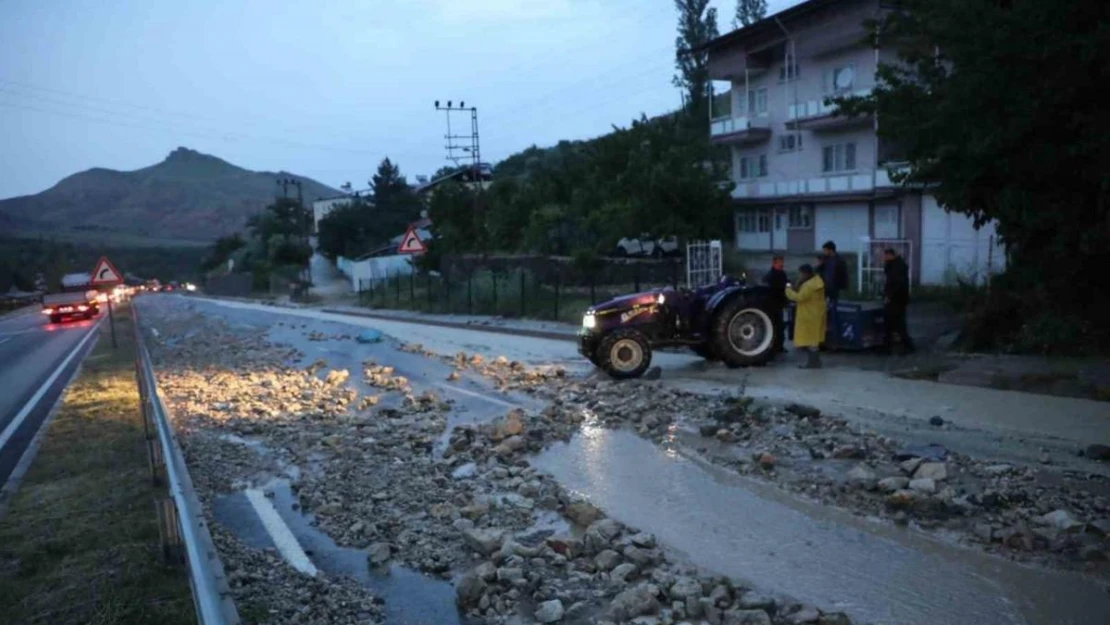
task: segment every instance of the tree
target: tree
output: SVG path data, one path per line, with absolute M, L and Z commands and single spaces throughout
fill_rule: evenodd
M 369 183 L 372 189 L 374 202 L 377 207 L 389 206 L 394 199 L 409 190 L 406 178 L 402 175 L 399 167 L 386 157 L 380 163 L 376 173 L 372 177 Z
M 227 261 L 235 251 L 245 246 L 246 242 L 238 231 L 230 235 L 218 238 L 210 248 L 210 251 L 201 265 L 202 272 L 208 272 L 226 265 Z
M 1099 0 L 1073 0 L 1064 3 L 988 0 L 905 0 L 900 10 L 871 25 L 878 44 L 896 47 L 899 60 L 881 64 L 872 97 L 837 100 L 844 114 L 878 113 L 880 141 L 897 142 L 909 172 L 895 178 L 907 185 L 926 188 L 945 209 L 971 216 L 977 226 L 993 221 L 1009 252 L 1007 275 L 993 283 L 991 303 L 981 325 L 1001 341 L 1024 337 L 1041 348 L 1057 343 L 1110 342 L 1105 321 L 1110 292 L 1110 127 L 1098 77 L 1110 66 L 1110 47 L 1106 46 L 1110 4 Z
M 762 19 L 766 16 L 767 8 L 767 4 L 766 0 L 737 0 L 736 11 L 733 24 L 735 28 L 750 25 Z
M 373 207 L 375 215 L 375 226 L 366 234 L 371 238 L 383 242 L 404 233 L 409 224 L 419 218 L 422 203 L 408 184 L 398 165 L 385 158 L 380 164 L 370 183 L 373 189 Z
M 716 9 L 708 7 L 710 0 L 674 0 L 679 14 L 678 33 L 676 40 L 676 67 L 678 72 L 673 79 L 673 84 L 686 91 L 687 109 L 691 118 L 704 121 L 708 119 L 707 96 L 709 82 L 708 61 L 708 51 L 688 52 L 702 46 L 718 36 Z

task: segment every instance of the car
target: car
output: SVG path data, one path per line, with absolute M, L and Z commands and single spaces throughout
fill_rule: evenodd
M 660 258 L 666 256 L 676 256 L 682 253 L 676 236 L 672 236 L 655 239 L 646 234 L 644 234 L 637 238 L 622 238 L 617 243 L 615 252 L 618 257 L 638 256 Z
M 644 374 L 650 366 L 653 349 L 684 346 L 710 361 L 720 360 L 731 368 L 764 365 L 774 357 L 775 331 L 782 331 L 772 319 L 780 313 L 769 286 L 747 284 L 744 278 L 724 276 L 715 283 L 693 290 L 668 287 L 620 297 L 586 309 L 578 336 L 579 352 L 595 365 L 616 379 L 636 378 Z
M 58 324 L 68 320 L 77 319 L 92 319 L 99 313 L 99 306 L 95 291 L 87 292 L 67 292 L 43 295 L 42 313 L 47 315 L 51 324 Z

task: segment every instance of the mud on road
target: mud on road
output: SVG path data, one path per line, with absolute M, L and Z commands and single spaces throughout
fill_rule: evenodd
M 621 524 L 530 465 L 532 455 L 589 427 L 626 428 L 666 449 L 695 449 L 709 461 L 823 503 L 945 536 L 1013 558 L 1105 577 L 1107 501 L 1103 483 L 1082 474 L 1044 479 L 1036 468 L 992 465 L 937 449 L 904 449 L 894 440 L 860 431 L 801 405 L 784 410 L 758 405 L 741 396 L 706 397 L 643 382 L 617 384 L 571 376 L 558 367 L 534 368 L 503 358 L 434 355 L 416 345 L 356 343 L 357 330 L 325 332 L 293 318 L 272 317 L 264 324 L 228 313 L 227 318 L 201 314 L 196 306 L 170 299 L 141 304 L 159 379 L 197 487 L 210 515 L 250 488 L 270 497 L 297 532 L 319 531 L 337 551 L 365 553 L 365 571 L 327 566 L 328 553 L 305 553 L 320 568 L 306 585 L 279 546 L 252 539 L 250 524 L 225 514 L 217 536 L 237 600 L 260 622 L 551 622 L 622 622 L 648 615 L 663 623 L 703 619 L 711 623 L 850 622 L 845 615 L 757 593 L 729 579 L 695 568 L 650 535 Z M 397 576 L 419 571 L 430 579 L 403 592 L 444 598 L 441 586 L 451 581 L 462 616 L 443 605 L 434 621 L 408 620 L 389 607 L 412 599 L 394 595 L 372 575 L 392 570 Z M 284 488 L 292 495 L 286 510 L 279 503 Z M 274 586 L 297 588 L 298 595 L 272 591 Z

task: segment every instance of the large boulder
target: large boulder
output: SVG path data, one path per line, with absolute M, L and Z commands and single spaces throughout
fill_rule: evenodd
M 656 596 L 657 588 L 650 584 L 643 583 L 623 591 L 617 595 L 610 604 L 608 611 L 608 618 L 618 622 L 626 621 L 638 616 L 652 614 L 660 610 L 660 605 Z

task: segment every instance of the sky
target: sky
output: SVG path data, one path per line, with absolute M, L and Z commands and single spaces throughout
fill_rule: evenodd
M 672 85 L 677 14 L 672 0 L 315 0 L 311 2 L 248 0 L 0 0 L 0 199 L 44 191 L 66 176 L 94 167 L 132 170 L 155 164 L 182 145 L 255 171 L 290 171 L 338 188 L 344 181 L 363 189 L 380 160 L 388 155 L 411 180 L 448 164 L 445 151 L 446 115 L 434 109 L 436 99 L 478 107 L 482 161 L 493 163 L 529 146 L 598 136 L 641 115 L 663 114 L 680 106 L 680 90 Z M 721 33 L 730 31 L 735 0 L 710 0 L 718 8 Z M 799 0 L 770 0 L 769 13 L 781 11 Z M 470 120 L 456 113 L 451 116 L 455 132 Z

